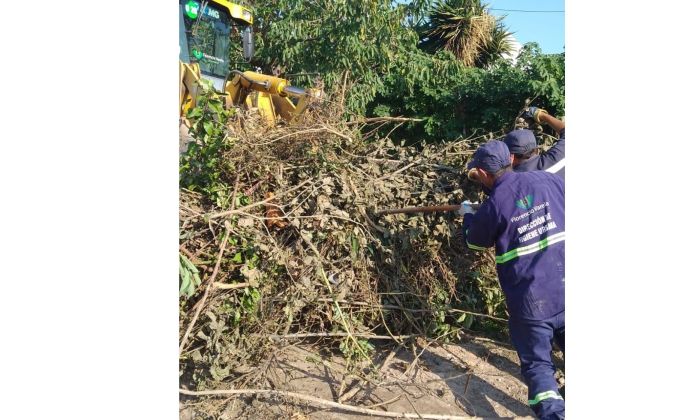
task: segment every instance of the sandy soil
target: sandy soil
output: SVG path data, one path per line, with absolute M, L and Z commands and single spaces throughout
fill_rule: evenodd
M 345 376 L 341 399 L 344 404 L 384 411 L 497 418 L 529 417 L 533 414 L 526 404 L 527 389 L 520 377 L 517 355 L 511 347 L 498 344 L 465 339 L 461 342 L 453 344 L 432 344 L 426 348 L 427 342 L 419 340 L 415 349 L 416 355 L 425 349 L 417 359 L 412 351 L 388 345 L 377 348 L 374 357 L 378 372 L 365 371 L 372 382 L 362 382 L 357 377 Z M 200 398 L 181 398 L 181 420 L 204 418 L 235 419 L 357 419 L 381 418 L 367 415 L 356 414 L 292 399 L 261 395 L 246 395 L 229 398 L 217 397 L 204 401 Z M 319 352 L 312 344 L 297 344 L 286 347 L 277 354 L 275 362 L 266 374 L 268 386 L 264 388 L 296 392 L 331 401 L 337 401 L 346 366 L 342 357 Z M 564 385 L 562 356 L 559 351 L 555 356 L 560 384 Z

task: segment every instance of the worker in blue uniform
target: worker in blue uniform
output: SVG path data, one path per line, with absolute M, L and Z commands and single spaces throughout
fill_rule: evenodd
M 535 107 L 530 107 L 524 112 L 523 117 L 531 119 L 540 124 L 548 124 L 559 136 L 558 140 L 546 151 L 539 155 L 535 136 L 533 132 L 527 129 L 519 129 L 509 132 L 503 140 L 508 147 L 513 158 L 512 168 L 516 172 L 542 170 L 559 175 L 563 180 L 565 176 L 565 123 L 549 114 L 545 110 Z
M 511 339 L 520 359 L 521 371 L 527 385 L 529 405 L 540 419 L 564 419 L 564 401 L 558 390 L 551 353 L 553 340 L 564 351 L 564 309 L 565 247 L 564 182 L 561 177 L 544 171 L 516 172 L 512 171 L 510 151 L 503 141 L 494 140 L 481 145 L 476 151 L 467 166 L 469 179 L 480 183 L 490 196 L 476 211 L 466 200 L 458 211 L 463 217 L 463 233 L 469 250 L 484 250 L 495 245 L 498 278 L 506 299 L 509 316 L 509 330 Z

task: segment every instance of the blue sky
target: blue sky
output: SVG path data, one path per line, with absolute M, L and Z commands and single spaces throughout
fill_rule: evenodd
M 560 53 L 564 51 L 564 13 L 545 13 L 523 12 L 491 10 L 492 15 L 506 15 L 504 22 L 519 43 L 524 44 L 528 42 L 537 42 L 544 53 Z M 494 9 L 526 10 L 533 11 L 564 11 L 564 0 L 482 0 L 483 3 Z

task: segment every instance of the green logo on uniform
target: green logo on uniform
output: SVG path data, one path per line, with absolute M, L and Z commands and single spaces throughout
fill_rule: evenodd
M 192 56 L 196 58 L 197 60 L 201 60 L 203 57 L 203 52 L 200 51 L 196 49 L 193 49 L 192 52 Z
M 189 2 L 185 4 L 185 12 L 188 17 L 192 19 L 196 18 L 198 14 L 199 5 L 197 2 L 193 1 L 189 1 Z
M 533 205 L 533 196 L 534 195 L 530 194 L 525 197 L 516 201 L 515 203 L 517 207 L 521 209 L 526 210 L 530 209 Z

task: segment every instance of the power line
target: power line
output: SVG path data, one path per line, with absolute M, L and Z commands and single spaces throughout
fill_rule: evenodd
M 562 10 L 524 10 L 504 9 L 490 8 L 489 10 L 499 11 L 516 12 L 520 12 L 539 13 L 564 13 L 564 11 Z

